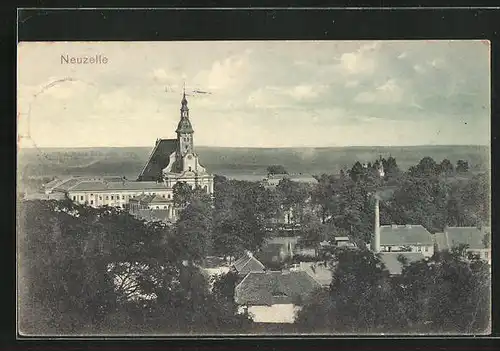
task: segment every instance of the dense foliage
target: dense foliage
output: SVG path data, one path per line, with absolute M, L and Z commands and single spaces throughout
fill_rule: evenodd
M 337 250 L 329 263 L 333 273 L 331 286 L 318 291 L 305 305 L 298 315 L 298 322 L 299 331 L 361 334 L 370 333 L 421 333 L 488 334 L 490 325 L 490 270 L 487 264 L 478 260 L 467 261 L 460 252 L 444 253 L 425 260 L 405 265 L 401 276 L 391 277 L 379 257 L 368 250 Z
M 246 250 L 259 251 L 268 236 L 275 235 L 276 222 L 287 210 L 293 213 L 293 234 L 300 234 L 299 245 L 318 249 L 320 242 L 339 236 L 347 236 L 361 248 L 370 241 L 374 223 L 374 195 L 380 196 L 380 224 L 421 224 L 431 232 L 442 231 L 445 226 L 470 226 L 489 225 L 489 179 L 487 173 L 472 173 L 466 161 L 459 161 L 455 166 L 447 159 L 438 162 L 427 156 L 406 172 L 400 170 L 394 157 L 363 165 L 358 162 L 338 176 L 324 174 L 316 176 L 317 184 L 302 184 L 285 178 L 273 189 L 266 189 L 261 183 L 214 177 L 214 197 L 180 182 L 174 188 L 174 202 L 181 210 L 177 223 L 170 227 L 160 223 L 145 223 L 118 209 L 80 206 L 67 201 L 24 201 L 19 204 L 19 256 L 23 268 L 20 272 L 20 325 L 23 332 L 63 333 L 142 332 L 171 333 L 242 331 L 249 325 L 247 316 L 238 314 L 232 295 L 238 277 L 228 274 L 209 283 L 197 265 L 208 255 L 236 257 Z M 466 262 L 461 251 L 437 255 L 428 261 L 408 265 L 400 278 L 390 277 L 379 258 L 367 250 L 335 251 L 329 263 L 334 271 L 332 286 L 317 293 L 299 315 L 299 325 L 303 330 L 345 332 L 415 331 L 428 332 L 478 332 L 488 328 L 489 274 L 487 266 L 479 261 Z M 270 173 L 286 173 L 284 169 L 273 167 Z M 385 174 L 379 174 L 382 164 Z
M 89 207 L 76 205 L 68 201 L 24 201 L 19 206 L 19 255 L 22 269 L 20 273 L 20 329 L 22 333 L 65 334 L 85 333 L 130 332 L 182 333 L 191 332 L 237 331 L 248 321 L 247 317 L 236 315 L 225 300 L 209 292 L 207 280 L 197 267 L 189 263 L 204 255 L 206 248 L 196 249 L 186 241 L 183 231 L 204 235 L 206 228 L 201 227 L 203 210 L 198 204 L 190 204 L 185 211 L 198 212 L 199 223 L 188 224 L 182 220 L 176 228 L 170 228 L 160 223 L 145 223 L 120 210 L 109 208 L 94 209 Z

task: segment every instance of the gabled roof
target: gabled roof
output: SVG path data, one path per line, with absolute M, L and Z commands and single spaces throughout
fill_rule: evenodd
M 408 264 L 424 259 L 426 257 L 422 253 L 404 252 L 383 252 L 385 253 L 380 253 L 382 262 L 384 263 L 387 269 L 391 275 L 398 275 L 402 273 L 403 264 L 399 262 L 398 257 L 402 256 L 408 260 Z
M 158 195 L 155 195 L 150 201 L 150 203 L 170 203 L 174 201 L 172 199 L 168 199 L 162 196 Z
M 300 262 L 299 266 L 299 270 L 307 273 L 320 284 L 323 286 L 327 286 L 331 283 L 332 279 L 332 271 L 327 265 L 320 262 Z
M 163 169 L 168 166 L 170 159 L 170 155 L 177 150 L 178 144 L 177 139 L 159 139 L 156 144 L 150 157 L 148 161 L 138 177 L 138 181 L 155 181 L 161 177 Z
M 254 257 L 253 256 L 253 255 L 246 254 L 240 258 L 233 263 L 232 266 L 234 267 L 238 274 L 243 275 L 245 275 L 251 272 L 261 272 L 265 270 L 265 266 L 258 260 Z
M 483 241 L 486 231 L 487 230 L 482 230 L 476 227 L 447 227 L 444 231 L 444 235 L 446 242 L 446 247 L 450 249 L 457 246 L 461 244 L 465 244 L 469 246 L 469 249 L 485 249 Z
M 272 305 L 278 303 L 284 304 L 297 303 L 296 299 L 299 298 L 303 300 L 307 298 L 314 290 L 320 287 L 320 284 L 305 272 L 300 271 L 286 273 L 282 272 L 252 272 L 247 275 L 235 289 L 235 300 L 237 304 L 244 305 Z
M 422 225 L 385 225 L 380 227 L 380 245 L 433 245 L 433 241 L 432 236 Z
M 55 189 L 63 191 L 67 191 L 71 189 L 83 181 L 82 180 L 81 178 L 71 178 L 65 180 L 55 187 Z

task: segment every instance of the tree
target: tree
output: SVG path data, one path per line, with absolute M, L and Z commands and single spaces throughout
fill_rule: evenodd
M 272 165 L 267 167 L 267 173 L 271 175 L 284 174 L 288 174 L 288 172 L 286 170 L 283 165 Z
M 278 196 L 278 200 L 283 207 L 283 208 L 287 210 L 292 209 L 298 214 L 299 220 L 301 216 L 302 217 L 305 205 L 305 202 L 309 195 L 306 188 L 301 184 L 297 182 L 292 181 L 286 178 L 280 181 L 276 189 Z
M 319 292 L 305 304 L 304 308 L 299 312 L 297 320 L 300 329 L 307 331 L 314 330 L 324 332 L 347 333 L 368 333 L 393 331 L 399 331 L 403 323 L 404 316 L 400 312 L 395 301 L 388 274 L 379 258 L 371 252 L 365 249 L 353 250 L 337 249 L 334 257 L 330 264 L 333 271 L 331 285 L 325 291 Z
M 458 160 L 456 166 L 456 171 L 459 173 L 465 173 L 469 171 L 469 166 L 468 161 L 462 160 Z
M 193 199 L 189 205 L 182 211 L 180 217 L 175 226 L 178 248 L 178 256 L 191 262 L 198 262 L 208 255 L 211 251 L 212 243 L 213 217 L 211 204 L 199 199 Z
M 180 253 L 186 238 L 180 238 L 163 223 L 145 223 L 120 210 L 113 208 L 93 208 L 74 204 L 69 201 L 23 201 L 19 206 L 20 241 L 19 250 L 22 266 L 19 279 L 24 288 L 20 292 L 20 328 L 23 333 L 44 333 L 67 334 L 160 331 L 176 332 L 230 330 L 242 326 L 241 319 L 233 310 L 221 307 L 219 301 L 210 293 L 207 281 L 196 266 L 182 264 L 184 253 Z M 188 206 L 184 216 L 189 217 L 194 207 L 200 205 L 193 203 Z M 198 229 L 200 225 L 188 225 L 183 217 L 186 229 Z M 198 211 L 193 218 L 198 218 L 203 211 Z
M 228 180 L 221 177 L 216 177 L 214 185 L 215 194 L 214 203 L 214 249 L 215 253 L 227 256 L 238 255 L 246 250 L 254 251 L 259 248 L 262 244 L 266 235 L 266 227 L 270 220 L 276 216 L 279 206 L 279 202 L 274 192 L 267 190 L 260 184 L 246 181 Z
M 446 213 L 447 199 L 449 191 L 449 185 L 442 181 L 436 178 L 418 177 L 411 177 L 404 180 L 398 189 L 394 192 L 392 207 L 395 215 L 393 217 L 398 224 L 420 224 L 432 232 L 441 231 L 446 224 L 447 217 Z
M 362 179 L 365 172 L 363 167 L 359 161 L 357 161 L 353 166 L 350 171 L 348 171 L 350 178 L 355 182 L 356 182 Z
M 330 287 L 319 292 L 306 302 L 297 320 L 300 331 L 364 333 L 396 332 L 403 333 L 428 333 L 487 334 L 490 326 L 490 314 L 491 298 L 490 294 L 491 276 L 488 264 L 475 258 L 465 259 L 460 252 L 438 253 L 431 258 L 411 263 L 399 258 L 403 267 L 401 276 L 390 277 L 379 257 L 367 250 L 341 250 L 337 249 L 329 264 L 333 271 Z
M 427 156 L 421 159 L 418 165 L 415 166 L 410 168 L 410 174 L 414 176 L 421 177 L 431 177 L 437 175 L 439 172 L 439 168 L 437 164 L 434 160 L 433 158 Z
M 338 184 L 340 184 L 335 177 L 324 174 L 320 176 L 315 176 L 317 183 L 313 188 L 311 193 L 312 203 L 320 208 L 320 214 L 321 220 L 324 224 L 328 218 L 333 215 L 333 213 L 335 210 L 338 196 L 337 193 Z
M 410 325 L 415 331 L 430 333 L 456 333 L 460 334 L 467 333 L 485 333 L 489 323 L 489 314 L 490 298 L 489 293 L 491 281 L 488 265 L 478 260 L 466 261 L 463 257 L 463 248 L 453 252 L 438 254 L 426 261 L 415 262 L 403 269 L 403 273 L 400 282 L 400 299 L 406 303 Z
M 193 191 L 192 187 L 188 184 L 184 182 L 177 182 L 173 187 L 173 200 L 176 207 L 178 207 L 182 208 L 186 207 L 190 200 L 193 193 Z
M 95 236 L 102 233 L 96 220 L 96 211 L 92 209 L 76 207 L 69 201 L 24 201 L 19 204 L 19 231 L 20 239 L 19 252 L 22 264 L 21 281 L 26 284 L 20 292 L 20 328 L 22 333 L 73 333 L 90 326 L 100 327 L 106 315 L 112 311 L 116 302 L 112 281 L 107 273 L 105 256 Z
M 304 217 L 304 219 L 300 231 L 300 237 L 299 244 L 306 247 L 314 247 L 317 254 L 317 250 L 321 241 L 328 239 L 328 233 L 329 225 L 318 222 L 312 215 L 308 215 Z
M 453 173 L 454 169 L 453 165 L 448 159 L 444 159 L 440 164 L 439 167 L 440 173 L 447 175 L 449 175 Z
M 390 156 L 387 160 L 382 158 L 382 162 L 386 179 L 390 180 L 395 179 L 399 176 L 400 172 L 400 170 L 394 157 Z

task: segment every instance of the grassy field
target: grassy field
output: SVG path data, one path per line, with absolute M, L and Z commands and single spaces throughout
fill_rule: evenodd
M 454 165 L 459 158 L 468 161 L 473 170 L 489 169 L 490 148 L 483 146 L 415 146 L 411 147 L 346 147 L 324 148 L 234 148 L 196 147 L 202 163 L 211 173 L 239 179 L 259 179 L 266 174 L 266 167 L 273 164 L 281 164 L 291 173 L 307 176 L 324 173 L 338 173 L 342 169 L 349 169 L 355 161 L 372 162 L 380 156 L 387 158 L 391 155 L 395 157 L 400 168 L 404 170 L 418 163 L 424 156 L 429 156 L 439 162 L 447 157 Z M 18 174 L 23 177 L 47 177 L 71 175 L 114 175 L 125 176 L 129 179 L 135 179 L 147 161 L 152 148 L 144 147 L 126 147 L 122 148 L 86 148 L 64 149 L 21 149 L 18 153 Z

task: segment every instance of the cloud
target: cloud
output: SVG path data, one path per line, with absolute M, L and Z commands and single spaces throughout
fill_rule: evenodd
M 178 82 L 181 78 L 182 80 L 182 75 L 177 72 L 171 71 L 164 68 L 158 68 L 153 71 L 152 76 L 155 81 L 162 83 L 173 83 Z
M 194 81 L 203 88 L 208 90 L 221 91 L 232 89 L 237 87 L 247 80 L 250 69 L 249 56 L 251 52 L 250 51 L 246 51 L 241 54 L 233 55 L 222 60 L 218 60 L 213 63 L 210 69 L 202 71 L 194 77 Z
M 323 92 L 328 88 L 323 85 L 309 85 L 303 84 L 305 85 L 299 85 L 285 91 L 288 94 L 293 98 L 297 100 L 304 100 L 316 98 Z
M 446 127 L 453 132 L 439 132 L 439 143 L 486 142 L 489 136 L 490 98 L 489 46 L 474 41 L 411 41 L 345 42 L 323 41 L 281 42 L 277 41 L 241 42 L 146 42 L 52 43 L 29 43 L 20 47 L 18 71 L 18 106 L 21 113 L 26 112 L 36 92 L 54 80 L 69 77 L 85 83 L 67 82 L 56 86 L 37 97 L 33 107 L 33 127 L 40 145 L 149 145 L 158 137 L 172 137 L 178 118 L 183 81 L 188 91 L 197 89 L 213 93 L 188 97 L 197 143 L 217 146 L 274 145 L 299 146 L 308 144 L 329 145 L 383 143 L 387 144 L 436 142 L 435 131 Z M 99 52 L 109 58 L 109 64 L 102 66 L 72 66 L 60 64 L 60 52 L 78 55 Z M 422 132 L 415 136 L 416 124 L 412 121 L 418 121 Z
M 388 104 L 396 104 L 402 101 L 403 96 L 404 92 L 402 88 L 398 84 L 395 79 L 390 79 L 383 84 L 375 88 L 375 90 L 370 92 L 363 92 L 359 94 L 355 97 L 354 101 L 360 103 Z
M 344 72 L 348 74 L 369 74 L 373 73 L 377 64 L 376 60 L 373 56 L 373 54 L 380 46 L 378 42 L 372 42 L 374 43 L 365 44 L 361 46 L 358 50 L 351 52 L 343 53 L 340 58 L 340 65 Z
M 417 64 L 413 66 L 414 70 L 419 73 L 423 73 L 427 71 L 426 70 L 423 66 L 419 65 L 421 64 Z

